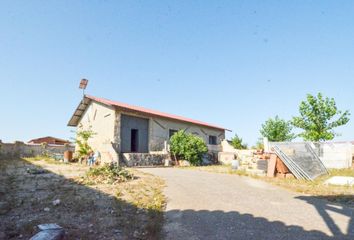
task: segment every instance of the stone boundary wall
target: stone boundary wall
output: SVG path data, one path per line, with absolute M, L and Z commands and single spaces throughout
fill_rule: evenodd
M 119 163 L 124 166 L 130 167 L 139 166 L 163 166 L 166 159 L 170 159 L 170 158 L 169 154 L 160 154 L 140 153 L 121 153 L 119 156 Z
M 4 143 L 0 141 L 0 159 L 8 158 L 21 157 L 33 157 L 43 155 L 64 154 L 65 151 L 69 150 L 74 152 L 75 148 L 75 147 L 71 145 L 67 145 L 61 146 L 63 145 L 41 144 L 27 144 L 23 142 L 17 141 L 13 143 Z

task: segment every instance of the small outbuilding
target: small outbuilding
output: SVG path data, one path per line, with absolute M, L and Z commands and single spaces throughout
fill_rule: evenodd
M 29 144 L 41 144 L 43 143 L 55 145 L 61 145 L 70 144 L 70 141 L 69 141 L 62 139 L 49 136 L 45 137 L 44 137 L 33 139 L 28 141 Z
M 118 161 L 123 162 L 127 165 L 149 165 L 162 161 L 163 156 L 167 156 L 168 152 L 168 145 L 170 137 L 179 130 L 184 130 L 200 137 L 206 142 L 211 156 L 217 158 L 217 154 L 221 149 L 221 142 L 225 137 L 225 128 L 188 118 L 161 112 L 106 99 L 85 95 L 69 121 L 68 126 L 76 127 L 86 129 L 90 128 L 96 134 L 91 138 L 89 143 L 94 150 L 100 150 L 102 161 Z

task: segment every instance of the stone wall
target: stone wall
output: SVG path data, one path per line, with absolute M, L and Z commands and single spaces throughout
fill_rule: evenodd
M 23 142 L 19 142 L 19 141 L 12 143 L 4 143 L 0 141 L 0 158 L 4 158 L 25 157 L 33 157 L 43 155 L 64 154 L 64 152 L 68 150 L 73 151 L 74 151 L 74 146 L 68 145 L 54 145 L 48 144 L 50 145 L 40 144 L 27 144 Z
M 124 166 L 130 167 L 139 166 L 160 166 L 164 165 L 165 160 L 170 158 L 168 154 L 159 154 L 139 153 L 121 153 L 119 156 L 119 163 Z
M 226 165 L 230 165 L 232 161 L 236 159 L 236 154 L 233 152 L 219 152 L 218 155 L 218 161 L 222 164 Z

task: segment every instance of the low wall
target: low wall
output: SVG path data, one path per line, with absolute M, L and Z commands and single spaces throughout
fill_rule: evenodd
M 170 159 L 170 158 L 169 154 L 160 154 L 140 153 L 121 153 L 119 156 L 119 163 L 124 166 L 130 167 L 137 166 L 160 166 L 164 165 L 165 158 L 166 159 Z
M 254 154 L 255 150 L 247 150 L 249 149 L 244 150 L 240 150 L 234 149 L 234 151 L 227 152 L 223 151 L 224 152 L 219 152 L 218 157 L 219 162 L 223 164 L 231 164 L 231 161 L 237 158 L 239 161 L 246 164 L 255 162 L 256 161 L 256 157 L 255 159 Z
M 228 165 L 231 164 L 232 160 L 233 160 L 237 157 L 234 156 L 237 155 L 233 152 L 219 152 L 218 155 L 218 161 L 222 164 Z
M 319 152 L 319 157 L 327 168 L 334 168 L 339 169 L 344 168 L 348 168 L 352 167 L 353 152 L 352 151 L 352 144 L 348 142 L 346 143 L 321 143 L 320 142 L 319 147 L 315 144 L 317 148 L 317 152 Z
M 31 144 L 27 144 L 23 142 L 5 143 L 4 143 L 0 141 L 0 159 L 8 158 L 21 157 L 33 157 L 41 155 L 45 155 L 62 154 L 67 150 L 74 151 L 74 147 L 70 145 L 57 145 Z

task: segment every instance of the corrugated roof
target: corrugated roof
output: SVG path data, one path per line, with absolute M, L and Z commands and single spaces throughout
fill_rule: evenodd
M 110 100 L 103 98 L 96 97 L 88 95 L 85 95 L 84 99 L 82 100 L 68 124 L 68 126 L 77 126 L 78 123 L 89 102 L 88 100 L 92 100 L 109 106 L 113 106 L 132 111 L 135 111 L 149 115 L 156 116 L 179 121 L 191 123 L 212 128 L 231 131 L 228 129 L 211 124 L 196 120 L 176 115 L 165 113 L 158 111 L 145 108 L 124 103 Z

